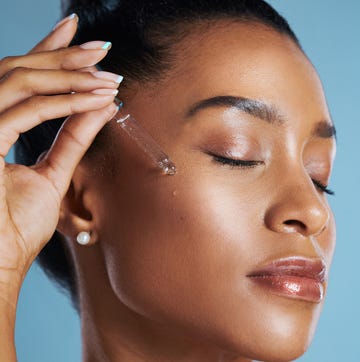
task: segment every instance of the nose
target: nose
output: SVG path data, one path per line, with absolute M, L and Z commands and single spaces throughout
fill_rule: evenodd
M 286 188 L 279 187 L 277 194 L 270 205 L 265 214 L 265 223 L 268 228 L 276 232 L 283 233 L 298 233 L 307 237 L 316 236 L 322 233 L 329 223 L 330 215 L 329 207 L 319 192 L 308 177 L 304 182 L 295 182 L 291 185 L 287 184 Z

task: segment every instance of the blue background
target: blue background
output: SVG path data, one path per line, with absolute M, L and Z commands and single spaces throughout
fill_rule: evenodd
M 299 361 L 304 362 L 317 361 L 336 362 L 343 361 L 352 362 L 359 361 L 357 354 L 359 343 L 360 307 L 360 285 L 358 275 L 360 245 L 358 223 L 360 199 L 358 189 L 360 174 L 359 158 L 360 154 L 360 127 L 358 105 L 360 98 L 359 84 L 360 80 L 360 0 L 300 0 L 274 0 L 269 2 L 288 19 L 320 74 L 326 91 L 329 105 L 338 130 L 338 154 L 330 187 L 336 191 L 336 196 L 330 198 L 337 219 L 338 231 L 338 240 L 325 307 L 313 342 L 309 350 Z M 49 282 L 37 264 L 33 264 L 24 282 L 19 301 L 16 328 L 16 342 L 19 361 L 54 362 L 81 361 L 80 323 L 67 298 Z M 28 50 L 49 31 L 59 18 L 60 10 L 59 0 L 2 1 L 0 15 L 0 58 L 9 55 L 22 54 Z M 8 161 L 12 159 L 10 153 Z

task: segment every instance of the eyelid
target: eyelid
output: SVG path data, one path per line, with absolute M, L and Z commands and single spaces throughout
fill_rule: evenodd
M 212 156 L 215 161 L 229 166 L 233 168 L 235 167 L 244 168 L 251 168 L 264 164 L 264 162 L 263 161 L 251 160 L 247 160 L 235 159 L 226 157 L 209 152 L 207 153 L 211 156 Z M 325 185 L 320 181 L 312 178 L 312 181 L 316 187 L 320 189 L 320 191 L 329 195 L 335 195 L 335 192 L 333 190 L 329 189 L 327 185 Z
M 312 181 L 316 187 L 317 187 L 323 192 L 329 195 L 335 195 L 335 192 L 327 187 L 329 186 L 324 184 L 318 180 L 312 178 Z
M 223 133 L 219 132 L 214 133 L 205 138 L 201 148 L 206 152 L 206 151 L 234 159 L 262 159 L 262 146 L 255 137 L 247 133 L 245 134 L 237 133 L 234 129 L 234 132 L 230 133 L 227 131 Z
M 225 156 L 217 154 L 210 152 L 206 153 L 212 157 L 214 161 L 233 168 L 235 167 L 244 168 L 251 168 L 264 164 L 264 162 L 259 160 L 249 160 L 232 158 Z
M 308 162 L 308 163 L 305 167 L 313 182 L 315 186 L 321 190 L 323 192 L 329 195 L 335 195 L 334 191 L 328 188 L 328 180 L 330 176 L 331 170 L 331 165 L 325 162 L 319 160 L 317 161 L 313 160 L 313 162 Z

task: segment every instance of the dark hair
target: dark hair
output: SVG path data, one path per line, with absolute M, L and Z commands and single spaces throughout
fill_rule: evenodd
M 65 16 L 75 12 L 79 17 L 79 27 L 72 44 L 79 44 L 91 40 L 100 39 L 112 42 L 113 46 L 109 54 L 100 64 L 101 68 L 123 75 L 129 85 L 133 81 L 144 82 L 160 78 L 172 65 L 172 47 L 189 34 L 189 27 L 198 24 L 206 25 L 221 19 L 240 22 L 252 22 L 264 25 L 276 31 L 289 37 L 300 47 L 298 40 L 285 19 L 280 15 L 268 4 L 261 0 L 110 0 L 106 1 L 92 0 L 62 0 L 62 11 Z M 41 251 L 36 260 L 50 278 L 55 280 L 62 290 L 69 293 L 75 309 L 79 311 L 76 277 L 71 255 L 61 234 L 56 231 L 51 239 Z M 44 123 L 21 135 L 15 146 L 15 162 L 27 165 L 34 164 L 41 153 L 49 149 L 64 119 L 59 119 Z

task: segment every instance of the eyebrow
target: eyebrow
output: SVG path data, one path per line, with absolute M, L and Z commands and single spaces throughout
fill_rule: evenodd
M 207 108 L 228 107 L 226 108 L 234 107 L 252 116 L 271 124 L 283 124 L 285 121 L 280 113 L 276 108 L 261 101 L 242 97 L 231 96 L 225 95 L 227 96 L 217 96 L 199 101 L 190 107 L 186 113 L 186 118 L 191 118 L 199 111 Z M 336 130 L 331 121 L 323 120 L 316 124 L 312 135 L 322 138 L 335 138 L 336 134 Z

